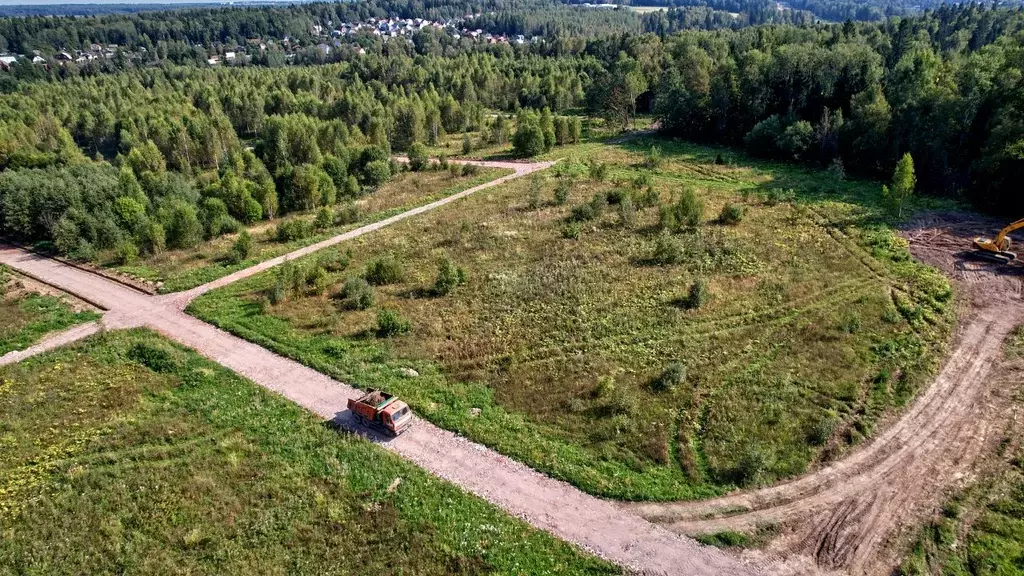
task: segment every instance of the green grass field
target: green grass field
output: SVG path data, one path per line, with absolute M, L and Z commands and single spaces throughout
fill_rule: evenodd
M 19 287 L 20 281 L 12 275 L 6 267 L 0 265 L 0 356 L 14 350 L 21 350 L 28 347 L 50 332 L 64 329 L 76 324 L 93 320 L 99 317 L 96 313 L 89 311 L 76 311 L 64 300 L 55 296 L 42 294 Z
M 923 576 L 932 574 L 986 576 L 1009 576 L 1024 573 L 1024 443 L 1020 429 L 1010 428 L 997 458 L 983 469 L 974 482 L 950 500 L 936 517 L 923 528 L 897 573 L 904 576 Z M 1024 326 L 1020 326 L 1008 338 L 1005 349 L 1006 358 L 1014 363 L 1013 369 L 1019 380 L 1024 371 Z M 1020 389 L 1014 390 L 1016 402 L 1021 402 Z
M 717 150 L 660 141 L 664 159 L 657 168 L 644 168 L 649 141 L 619 145 L 592 144 L 556 149 L 550 156 L 567 158 L 537 180 L 525 178 L 431 214 L 409 220 L 295 265 L 300 269 L 350 250 L 346 268 L 329 273 L 330 288 L 320 295 L 283 289 L 279 271 L 267 273 L 197 299 L 190 310 L 197 316 L 342 380 L 397 392 L 423 416 L 595 494 L 626 499 L 700 498 L 799 474 L 811 464 L 833 458 L 871 433 L 876 421 L 904 405 L 934 371 L 954 319 L 952 289 L 939 272 L 915 263 L 879 208 L 879 184 L 840 180 L 822 172 L 751 162 L 715 164 Z M 667 207 L 691 187 L 706 209 L 698 227 L 665 236 L 658 232 L 659 207 L 637 208 L 635 216 L 613 203 L 628 195 L 639 206 L 650 183 L 659 204 Z M 397 282 L 375 287 L 373 307 L 352 311 L 337 297 L 337 286 L 364 272 L 371 261 L 394 259 L 403 271 Z M 467 282 L 441 297 L 434 288 L 439 262 L 446 257 L 464 270 Z M 391 339 L 376 337 L 379 310 L 394 309 L 412 329 Z M 741 207 L 742 220 L 729 226 L 715 221 L 726 203 Z M 693 310 L 690 287 L 701 281 L 707 302 Z M 604 181 L 590 177 L 590 161 L 606 164 Z M 565 204 L 555 203 L 556 189 L 574 181 Z M 402 377 L 405 366 L 419 371 L 419 378 Z
M 232 261 L 227 257 L 238 235 L 230 234 L 207 241 L 192 249 L 171 250 L 129 265 L 109 264 L 122 273 L 148 281 L 161 283 L 160 292 L 167 293 L 190 289 L 266 260 L 356 228 L 453 194 L 504 175 L 506 171 L 491 169 L 483 169 L 471 176 L 453 176 L 445 171 L 411 173 L 403 172 L 378 189 L 356 201 L 358 220 L 322 229 L 305 238 L 282 242 L 275 239 L 275 227 L 282 219 L 260 223 L 248 228 L 255 244 L 249 258 L 239 262 Z M 315 214 L 291 214 L 284 219 L 300 218 L 313 221 Z M 345 207 L 340 204 L 335 210 L 341 210 Z
M 332 430 L 311 414 L 149 331 L 109 332 L 0 370 L 0 574 L 96 574 L 105 573 L 187 574 L 618 574 L 618 570 L 534 529 L 361 438 Z

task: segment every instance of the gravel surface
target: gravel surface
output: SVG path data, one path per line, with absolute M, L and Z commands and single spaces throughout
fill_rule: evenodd
M 570 485 L 548 477 L 476 443 L 418 419 L 412 428 L 395 440 L 368 433 L 367 437 L 443 478 L 450 481 L 538 527 L 632 571 L 645 574 L 673 574 L 698 576 L 755 574 L 759 569 L 746 565 L 719 550 L 702 545 L 619 508 L 616 504 L 586 494 Z M 183 293 L 160 297 L 151 296 L 91 273 L 16 248 L 0 246 L 0 262 L 86 300 L 107 311 L 102 321 L 79 326 L 51 337 L 3 363 L 9 363 L 92 334 L 101 328 L 149 327 L 343 427 L 362 432 L 347 410 L 347 400 L 362 395 L 358 390 L 187 315 L 182 310 L 196 296 L 293 259 L 449 203 L 473 193 L 549 166 L 553 163 L 473 162 L 484 166 L 511 168 L 515 173 L 269 261 Z

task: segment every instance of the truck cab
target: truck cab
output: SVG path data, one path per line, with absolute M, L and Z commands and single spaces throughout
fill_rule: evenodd
M 382 409 L 382 419 L 384 426 L 397 435 L 409 427 L 412 423 L 412 411 L 405 403 L 399 400 L 394 400 Z

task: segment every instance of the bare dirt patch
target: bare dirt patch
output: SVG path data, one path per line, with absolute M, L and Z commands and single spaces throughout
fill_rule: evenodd
M 624 505 L 628 509 L 686 535 L 727 531 L 751 532 L 772 524 L 780 534 L 761 551 L 744 552 L 743 556 L 777 574 L 806 573 L 889 574 L 905 550 L 911 532 L 940 505 L 945 493 L 964 484 L 975 472 L 980 462 L 995 451 L 1011 415 L 1010 393 L 1003 385 L 1003 340 L 1024 318 L 1024 265 L 996 265 L 970 257 L 971 239 L 999 228 L 998 223 L 959 213 L 931 213 L 913 220 L 903 232 L 914 256 L 945 271 L 955 282 L 961 297 L 960 326 L 950 354 L 940 374 L 902 417 L 849 457 L 792 481 L 755 491 L 737 493 L 709 501 L 689 503 Z

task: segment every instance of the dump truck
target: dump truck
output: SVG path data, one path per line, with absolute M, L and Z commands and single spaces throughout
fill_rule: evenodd
M 393 436 L 399 435 L 412 425 L 412 411 L 407 405 L 396 397 L 380 390 L 370 389 L 362 396 L 356 399 L 348 399 L 348 408 L 353 414 L 357 422 L 365 426 L 375 428 Z

